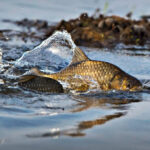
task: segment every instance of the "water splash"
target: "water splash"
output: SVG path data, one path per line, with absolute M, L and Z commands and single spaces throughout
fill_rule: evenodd
M 76 46 L 71 38 L 71 35 L 66 31 L 57 31 L 51 36 L 40 44 L 40 45 L 36 47 L 32 50 L 24 53 L 22 57 L 16 61 L 15 66 L 16 67 L 38 67 L 45 70 L 50 70 L 50 72 L 55 72 L 60 70 L 68 65 L 72 58 L 73 54 L 73 52 Z

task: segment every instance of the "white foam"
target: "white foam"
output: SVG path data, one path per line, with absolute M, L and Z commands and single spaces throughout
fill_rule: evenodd
M 57 31 L 51 36 L 47 39 L 43 41 L 40 45 L 36 47 L 32 50 L 24 53 L 22 57 L 16 61 L 15 65 L 20 67 L 29 66 L 39 66 L 45 68 L 50 67 L 52 72 L 55 72 L 55 70 L 59 70 L 67 66 L 70 62 L 72 60 L 73 52 L 76 46 L 73 41 L 70 34 L 66 31 Z

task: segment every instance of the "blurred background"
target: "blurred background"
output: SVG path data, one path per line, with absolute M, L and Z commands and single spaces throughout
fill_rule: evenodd
M 0 19 L 16 19 L 16 20 L 25 18 L 32 19 L 42 19 L 47 20 L 53 22 L 60 21 L 60 19 L 68 19 L 78 17 L 81 13 L 86 12 L 90 15 L 91 14 L 93 14 L 96 9 L 99 8 L 102 13 L 113 14 L 121 16 L 125 16 L 128 12 L 133 12 L 133 18 L 139 19 L 138 18 L 142 15 L 149 15 L 150 11 L 149 7 L 150 5 L 150 1 L 148 0 L 96 0 L 35 0 L 5 0 L 0 0 Z

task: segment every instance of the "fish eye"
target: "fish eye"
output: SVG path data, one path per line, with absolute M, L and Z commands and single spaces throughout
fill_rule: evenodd
M 127 83 L 126 87 L 127 85 L 127 89 L 128 87 L 129 89 L 133 86 L 129 83 Z

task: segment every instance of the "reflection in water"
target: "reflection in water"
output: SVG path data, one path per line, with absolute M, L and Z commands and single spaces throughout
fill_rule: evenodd
M 92 120 L 85 120 L 79 121 L 79 123 L 75 126 L 77 127 L 62 130 L 59 128 L 54 128 L 47 132 L 41 133 L 29 134 L 26 136 L 31 138 L 46 137 L 52 137 L 69 136 L 73 137 L 80 136 L 86 136 L 86 134 L 84 131 L 84 130 L 92 128 L 95 126 L 98 126 L 103 125 L 108 122 L 114 119 L 122 117 L 127 114 L 127 110 L 129 109 L 129 103 L 138 102 L 140 102 L 142 98 L 141 93 L 129 92 L 119 93 L 120 92 L 116 93 L 103 93 L 87 95 L 83 95 L 71 96 L 76 100 L 74 101 L 78 101 L 76 109 L 71 110 L 72 113 L 76 113 L 86 111 L 86 114 L 88 109 L 95 108 L 103 109 L 118 110 L 120 110 L 116 112 L 116 111 L 110 114 L 107 114 Z
M 127 107 L 128 106 L 124 104 L 127 104 L 135 102 L 140 102 L 142 98 L 141 93 L 139 92 L 109 92 L 111 93 L 106 92 L 106 93 L 91 94 L 82 95 L 74 96 L 73 95 L 74 100 L 78 101 L 78 104 L 76 105 L 80 106 L 80 107 L 72 111 L 74 112 L 78 112 L 83 111 L 90 108 L 95 107 L 97 107 L 107 109 L 116 109 L 125 110 Z
M 73 128 L 64 130 L 60 130 L 59 128 L 54 129 L 56 128 L 51 129 L 49 132 L 36 134 L 30 134 L 26 136 L 32 138 L 45 137 L 52 137 L 67 136 L 75 137 L 80 136 L 85 136 L 86 134 L 81 132 L 89 128 L 92 128 L 97 125 L 102 125 L 111 120 L 117 118 L 119 118 L 125 115 L 127 113 L 118 112 L 120 113 L 116 113 L 111 115 L 107 115 L 103 117 L 93 120 L 84 121 L 80 122 L 77 126 L 77 128 Z
M 82 130 L 94 127 L 96 125 L 102 125 L 107 122 L 113 119 L 118 118 L 126 114 L 124 111 L 124 113 L 120 112 L 118 113 L 116 113 L 111 115 L 107 115 L 101 118 L 94 120 L 80 122 L 80 124 L 78 126 L 79 130 Z

